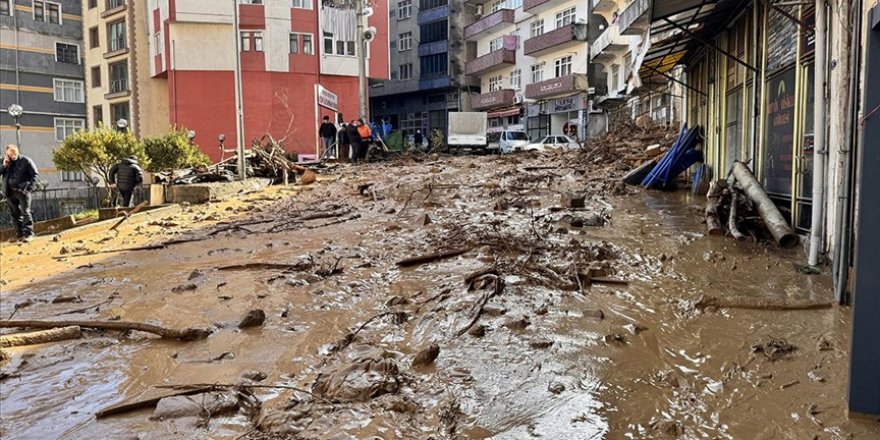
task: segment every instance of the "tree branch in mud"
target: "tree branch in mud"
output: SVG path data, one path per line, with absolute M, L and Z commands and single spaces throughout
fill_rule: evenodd
M 211 387 L 204 387 L 200 388 L 193 388 L 143 399 L 125 403 L 113 405 L 102 409 L 95 413 L 96 418 L 102 418 L 114 415 L 125 413 L 155 406 L 162 398 L 190 395 L 210 391 Z
M 24 320 L 0 320 L 0 328 L 41 328 L 48 329 L 73 326 L 88 328 L 129 331 L 134 330 L 155 334 L 165 339 L 176 339 L 186 341 L 196 340 L 205 338 L 213 332 L 209 329 L 190 328 L 178 329 L 171 329 L 155 325 L 135 322 L 115 321 L 84 321 L 80 320 L 62 321 Z
M 490 299 L 501 294 L 503 292 L 505 285 L 503 278 L 498 275 L 493 275 L 495 282 L 494 290 L 483 295 L 477 303 L 472 317 L 468 324 L 457 332 L 455 336 L 459 337 L 465 333 L 478 322 L 484 311 L 486 305 Z
M 391 315 L 395 315 L 402 312 L 393 311 L 389 311 L 378 314 L 372 317 L 359 326 L 355 331 L 348 334 L 344 337 L 342 343 L 333 351 L 338 353 L 348 347 L 354 340 L 358 333 L 366 327 L 370 323 L 377 319 L 382 317 Z
M 313 265 L 309 262 L 299 262 L 301 263 L 290 264 L 268 263 L 250 263 L 217 267 L 216 270 L 221 271 L 234 271 L 257 270 L 270 270 L 293 271 L 309 270 Z
M 719 309 L 723 308 L 757 310 L 773 310 L 777 311 L 794 310 L 807 310 L 831 308 L 834 303 L 832 298 L 822 301 L 779 298 L 754 298 L 736 297 L 728 298 L 704 297 L 696 303 L 694 307 L 701 310 L 709 308 Z
M 471 250 L 471 246 L 463 248 L 429 254 L 410 258 L 399 261 L 395 264 L 402 267 L 406 267 L 419 265 L 439 260 L 457 256 L 465 253 Z
M 156 385 L 155 388 L 174 389 L 182 390 L 191 389 L 195 389 L 209 391 L 220 388 L 227 389 L 243 388 L 248 389 L 256 388 L 265 389 L 288 389 L 307 394 L 325 403 L 332 405 L 334 404 L 333 402 L 304 389 L 287 385 L 273 385 L 251 384 L 227 384 L 217 383 L 213 384 L 204 383 L 200 384 L 170 385 Z
M 0 336 L 0 347 L 11 347 L 33 345 L 73 339 L 77 339 L 81 337 L 81 330 L 79 326 L 70 326 L 40 331 L 4 335 Z

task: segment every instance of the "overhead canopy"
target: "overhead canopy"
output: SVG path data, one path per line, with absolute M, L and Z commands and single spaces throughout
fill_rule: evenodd
M 638 72 L 640 77 L 665 76 L 677 65 L 688 63 L 691 55 L 699 49 L 707 46 L 708 42 L 714 41 L 714 36 L 743 9 L 751 3 L 739 0 L 653 0 L 652 19 L 647 42 L 642 44 L 650 44 L 643 58 L 637 62 L 633 72 Z

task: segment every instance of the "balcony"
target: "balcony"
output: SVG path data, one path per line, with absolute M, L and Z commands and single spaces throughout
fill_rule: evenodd
M 614 0 L 592 0 L 593 2 L 592 9 L 591 13 L 595 14 L 611 16 L 616 10 L 617 12 L 618 7 Z
M 588 87 L 588 81 L 586 75 L 582 74 L 572 74 L 565 76 L 526 85 L 525 96 L 530 99 L 540 100 L 567 95 L 571 95 L 587 91 Z
M 618 19 L 618 23 L 621 35 L 641 35 L 650 25 L 650 18 L 647 13 L 651 5 L 651 0 L 635 0 L 628 5 Z
M 587 40 L 587 25 L 583 23 L 574 23 L 571 25 L 562 27 L 535 37 L 528 39 L 524 42 L 524 55 L 537 56 L 552 50 L 559 50 L 564 48 L 581 44 Z
M 598 62 L 603 62 L 610 61 L 623 54 L 629 47 L 629 40 L 620 36 L 619 31 L 618 24 L 613 24 L 604 31 L 592 44 L 590 48 L 590 60 Z
M 502 9 L 500 10 L 485 16 L 479 20 L 465 27 L 464 32 L 465 39 L 470 40 L 474 40 L 478 37 L 490 32 L 506 24 L 515 24 L 514 14 L 514 10 L 510 9 Z
M 418 48 L 418 56 L 427 56 L 441 53 L 448 52 L 448 40 L 443 40 L 439 41 L 420 44 Z
M 471 108 L 478 111 L 501 107 L 508 107 L 514 105 L 515 90 L 510 89 L 506 89 L 474 96 L 471 101 Z
M 512 49 L 500 49 L 467 62 L 465 66 L 465 73 L 468 75 L 479 75 L 505 65 L 516 65 L 516 51 Z
M 125 0 L 107 0 L 105 3 L 105 10 L 101 14 L 101 18 L 106 18 L 121 12 L 125 11 L 127 8 L 127 4 Z
M 426 24 L 446 18 L 449 16 L 449 8 L 447 4 L 442 6 L 436 7 L 430 9 L 424 10 L 419 10 L 417 17 L 417 24 L 420 25 Z
M 523 0 L 523 11 L 532 14 L 538 14 L 560 4 L 552 0 Z

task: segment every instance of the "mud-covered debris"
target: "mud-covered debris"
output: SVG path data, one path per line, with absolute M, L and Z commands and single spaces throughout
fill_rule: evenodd
M 622 327 L 628 332 L 632 335 L 637 335 L 644 331 L 646 331 L 648 328 L 644 326 L 637 324 L 627 324 Z
M 389 307 L 391 307 L 401 305 L 406 305 L 410 303 L 410 301 L 406 298 L 399 296 L 395 295 L 386 300 L 385 305 Z
M 468 330 L 469 335 L 477 338 L 481 338 L 485 335 L 487 330 L 487 326 L 482 324 L 477 324 L 479 325 L 475 325 Z
M 432 343 L 427 347 L 418 352 L 413 359 L 412 363 L 412 367 L 426 366 L 431 364 L 438 357 L 440 352 L 440 348 L 438 344 Z
M 394 394 L 388 394 L 381 396 L 377 399 L 380 406 L 386 410 L 403 414 L 416 414 L 420 409 L 419 404 L 407 397 Z
M 586 196 L 572 193 L 566 193 L 561 195 L 560 199 L 560 203 L 562 207 L 567 208 L 585 208 L 585 197 Z
M 797 350 L 796 346 L 789 343 L 784 339 L 771 338 L 770 340 L 764 343 L 756 344 L 751 347 L 753 353 L 762 353 L 765 357 L 771 361 L 775 361 L 780 359 L 789 357 L 791 353 Z
M 254 382 L 260 382 L 266 379 L 269 376 L 264 372 L 256 370 L 246 370 L 241 372 L 240 377 Z
M 618 333 L 612 333 L 610 334 L 606 334 L 603 338 L 603 340 L 606 344 L 614 346 L 620 346 L 625 345 L 627 341 L 625 335 Z
M 502 307 L 488 306 L 483 307 L 483 314 L 489 316 L 499 316 L 507 314 L 507 309 Z
M 833 343 L 825 337 L 823 336 L 821 337 L 820 337 L 817 343 L 817 349 L 820 351 L 829 351 L 834 349 Z
M 819 373 L 815 370 L 814 370 L 807 372 L 807 376 L 812 382 L 816 383 L 820 383 L 825 382 L 825 378 Z
M 344 362 L 335 363 L 319 374 L 312 387 L 312 392 L 319 396 L 332 400 L 343 402 L 363 402 L 385 394 L 394 393 L 400 388 L 399 370 L 397 362 L 392 354 L 383 351 L 371 353 L 365 357 L 359 357 L 348 363 Z
M 189 282 L 190 281 L 203 277 L 206 274 L 200 270 L 197 269 L 192 271 L 188 277 Z
M 532 339 L 529 343 L 529 346 L 534 349 L 546 349 L 550 347 L 554 344 L 554 341 L 546 338 L 541 337 L 541 338 Z
M 549 391 L 554 394 L 559 394 L 565 391 L 565 387 L 563 384 L 559 383 L 553 383 L 549 385 L 548 386 L 548 391 Z
M 191 291 L 195 290 L 199 287 L 195 284 L 189 283 L 191 284 L 180 285 L 173 288 L 172 287 L 172 292 L 175 293 L 181 293 L 187 291 Z
M 677 437 L 684 435 L 685 431 L 681 421 L 666 420 L 651 422 L 651 428 L 656 431 L 670 436 Z
M 546 315 L 549 311 L 549 308 L 547 304 L 542 304 L 539 308 L 534 311 L 535 315 L 540 316 Z
M 266 316 L 265 312 L 260 309 L 255 309 L 248 312 L 243 318 L 238 325 L 239 328 L 246 328 L 260 326 L 265 322 Z
M 505 321 L 503 325 L 508 328 L 512 330 L 522 330 L 528 327 L 531 323 L 526 316 L 521 318 L 516 318 Z
M 416 219 L 416 224 L 420 226 L 426 226 L 432 223 L 433 223 L 433 221 L 429 214 L 426 213 L 420 216 L 419 216 L 417 220 Z
M 234 392 L 211 392 L 184 396 L 174 396 L 160 399 L 150 419 L 155 420 L 162 420 L 189 417 L 209 417 L 227 414 L 238 410 L 239 406 L 238 400 Z
M 601 320 L 603 320 L 605 316 L 603 311 L 600 309 L 588 309 L 583 312 L 583 316 L 586 318 Z
M 79 295 L 60 295 L 56 297 L 51 301 L 54 304 L 68 303 L 77 302 L 83 302 Z

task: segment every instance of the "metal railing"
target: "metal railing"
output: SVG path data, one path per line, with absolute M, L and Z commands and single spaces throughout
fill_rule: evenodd
M 115 79 L 111 81 L 110 86 L 110 93 L 119 93 L 129 91 L 127 78 L 122 79 Z
M 119 50 L 125 49 L 127 47 L 125 35 L 117 38 L 111 38 L 109 41 L 109 52 L 113 52 Z
M 31 192 L 31 211 L 35 222 L 45 221 L 90 210 L 113 206 L 116 204 L 111 198 L 119 194 L 115 191 L 111 193 L 104 187 L 90 187 L 85 187 L 66 189 L 48 189 Z M 149 202 L 151 191 L 150 184 L 138 186 L 134 191 L 132 198 L 132 207 L 144 201 Z M 0 229 L 13 226 L 12 219 L 6 199 L 2 198 L 0 202 Z
M 636 0 L 629 4 L 619 17 L 618 21 L 620 30 L 625 32 L 634 22 L 648 11 L 650 4 L 650 0 Z
M 125 4 L 125 0 L 106 0 L 106 10 L 111 10 L 120 7 Z

